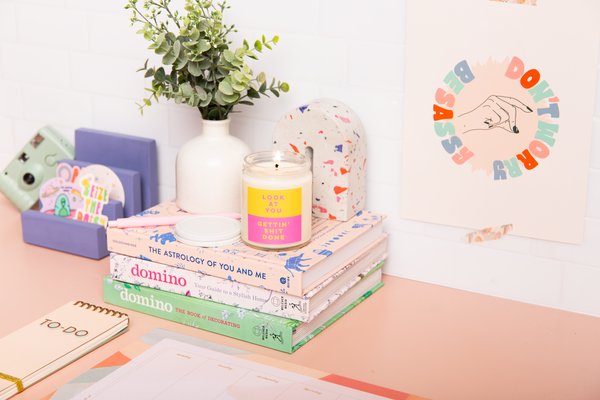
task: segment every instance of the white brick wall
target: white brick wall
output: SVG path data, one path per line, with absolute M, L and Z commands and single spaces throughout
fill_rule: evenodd
M 384 228 L 389 232 L 389 259 L 384 272 L 391 275 L 582 313 L 600 316 L 600 148 L 600 79 L 597 83 L 585 227 L 584 244 L 580 246 L 509 236 L 497 241 L 470 246 L 460 241 L 465 229 L 400 219 L 402 123 L 404 98 L 405 0 L 373 0 L 367 4 L 354 0 L 308 0 L 301 2 L 274 0 L 229 0 L 226 22 L 235 23 L 240 32 L 231 36 L 236 48 L 244 37 L 252 42 L 261 36 L 279 35 L 281 39 L 274 51 L 266 50 L 252 68 L 290 83 L 291 91 L 278 99 L 259 99 L 254 107 L 240 107 L 231 124 L 231 131 L 256 151 L 269 149 L 275 124 L 285 112 L 318 97 L 328 97 L 340 100 L 355 110 L 362 119 L 369 138 L 367 208 L 388 215 Z M 197 110 L 163 101 L 146 109 L 142 118 L 135 105 L 145 94 L 143 76 L 135 71 L 150 57 L 150 64 L 159 65 L 161 59 L 146 49 L 147 44 L 130 26 L 124 0 L 0 0 L 0 167 L 4 166 L 41 126 L 52 124 L 72 143 L 76 128 L 88 127 L 156 139 L 158 146 L 160 200 L 175 197 L 175 159 L 179 147 L 199 132 L 199 115 Z M 181 7 L 182 0 L 172 0 Z

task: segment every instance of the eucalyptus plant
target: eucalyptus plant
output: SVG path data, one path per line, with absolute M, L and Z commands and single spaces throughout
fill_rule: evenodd
M 128 0 L 128 5 L 124 8 L 132 10 L 131 25 L 139 23 L 144 25 L 138 31 L 150 44 L 149 48 L 162 57 L 163 66 L 148 68 L 148 59 L 139 71 L 145 71 L 145 77 L 152 78 L 149 97 L 144 99 L 142 104 L 137 104 L 142 115 L 145 106 L 151 106 L 153 99 L 158 102 L 160 96 L 172 99 L 178 104 L 182 103 L 198 108 L 203 118 L 209 120 L 224 120 L 237 104 L 254 105 L 251 100 L 272 94 L 279 98 L 280 92 L 286 92 L 290 89 L 288 83 L 272 80 L 268 86 L 266 75 L 262 72 L 255 76 L 249 66 L 244 62 L 246 57 L 257 60 L 256 53 L 261 53 L 264 48 L 270 49 L 277 44 L 279 37 L 275 36 L 268 41 L 263 34 L 261 39 L 255 41 L 252 48 L 245 39 L 242 46 L 233 51 L 228 48 L 232 42 L 227 40 L 227 33 L 236 32 L 235 25 L 226 26 L 222 21 L 224 11 L 231 7 L 226 5 L 226 1 L 214 5 L 212 0 L 186 0 L 184 9 L 188 13 L 184 14 L 169 8 L 171 0 Z

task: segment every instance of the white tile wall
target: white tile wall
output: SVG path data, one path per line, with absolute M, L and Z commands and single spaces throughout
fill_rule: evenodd
M 509 236 L 497 241 L 474 245 L 465 244 L 459 239 L 468 230 L 400 218 L 401 168 L 400 152 L 402 144 L 406 0 L 371 0 L 368 4 L 355 0 L 308 0 L 301 2 L 273 0 L 228 0 L 232 8 L 226 12 L 226 23 L 235 23 L 240 32 L 230 34 L 234 49 L 245 38 L 252 42 L 262 36 L 280 35 L 280 42 L 273 51 L 265 50 L 251 66 L 256 73 L 262 71 L 290 84 L 292 90 L 280 98 L 259 99 L 254 107 L 241 106 L 232 119 L 231 132 L 256 151 L 270 149 L 273 130 L 281 117 L 288 111 L 319 97 L 335 98 L 345 103 L 360 115 L 368 137 L 368 188 L 366 203 L 369 209 L 389 215 L 383 226 L 389 234 L 389 257 L 384 273 L 495 296 L 600 316 L 600 147 L 600 80 L 597 80 L 584 241 L 580 246 Z M 146 108 L 142 117 L 135 104 L 146 94 L 142 74 L 134 72 L 150 57 L 150 65 L 160 65 L 161 59 L 146 49 L 147 44 L 130 24 L 125 0 L 0 0 L 0 167 L 5 166 L 41 126 L 51 124 L 73 143 L 75 129 L 82 126 L 155 139 L 158 145 L 159 193 L 161 201 L 175 197 L 175 161 L 178 148 L 201 131 L 198 111 L 163 101 Z M 181 8 L 183 0 L 173 0 L 174 6 Z

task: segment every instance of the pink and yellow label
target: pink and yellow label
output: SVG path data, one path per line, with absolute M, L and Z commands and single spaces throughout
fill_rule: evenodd
M 302 239 L 302 188 L 298 188 L 285 190 L 266 190 L 248 187 L 248 239 L 253 242 L 268 244 L 286 244 L 298 242 Z

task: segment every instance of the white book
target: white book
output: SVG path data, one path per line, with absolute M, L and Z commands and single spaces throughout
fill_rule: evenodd
M 241 283 L 236 281 L 208 275 L 198 272 L 114 253 L 110 254 L 110 274 L 111 278 L 134 285 L 138 285 L 194 297 L 305 322 L 309 322 L 356 284 L 368 273 L 386 260 L 387 234 L 383 235 L 356 255 L 356 258 L 305 295 L 301 297 Z

